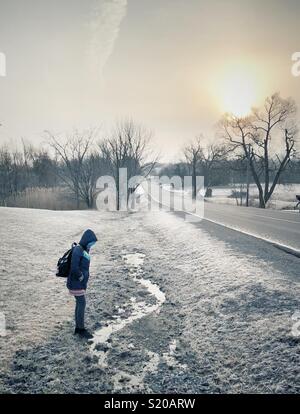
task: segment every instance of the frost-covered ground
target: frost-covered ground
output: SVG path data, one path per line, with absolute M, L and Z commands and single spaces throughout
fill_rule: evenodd
M 288 184 L 284 185 L 281 184 L 277 185 L 269 203 L 267 207 L 278 210 L 287 209 L 293 209 L 296 204 L 296 194 L 300 194 L 300 184 Z M 233 190 L 239 192 L 240 188 L 238 184 L 234 187 L 213 187 L 213 197 L 208 200 L 212 202 L 236 205 L 236 200 L 234 197 L 230 197 Z M 256 206 L 258 205 L 258 191 L 256 185 L 251 183 L 250 188 L 250 201 L 251 205 Z M 246 192 L 246 187 L 245 185 L 242 191 Z
M 170 213 L 162 212 L 117 213 L 83 212 L 57 212 L 1 208 L 0 223 L 2 247 L 0 311 L 6 313 L 7 335 L 0 338 L 0 393 L 51 393 L 164 392 L 184 393 L 299 392 L 299 374 L 300 350 L 299 339 L 292 335 L 292 315 L 300 309 L 298 272 L 299 260 L 262 242 L 206 222 L 199 229 Z M 91 271 L 92 275 L 88 292 L 87 324 L 92 331 L 98 333 L 98 339 L 92 346 L 73 336 L 73 298 L 69 296 L 62 280 L 58 280 L 54 275 L 57 258 L 88 227 L 94 229 L 100 239 L 93 252 Z

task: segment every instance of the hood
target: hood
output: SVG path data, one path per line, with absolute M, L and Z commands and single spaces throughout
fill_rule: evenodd
M 79 243 L 85 250 L 88 244 L 88 243 L 92 242 L 96 242 L 97 240 L 97 238 L 95 234 L 92 230 L 89 229 L 85 231 Z

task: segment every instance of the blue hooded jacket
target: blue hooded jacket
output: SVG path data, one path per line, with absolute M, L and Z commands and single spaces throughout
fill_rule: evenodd
M 90 258 L 89 253 L 88 244 L 92 242 L 96 242 L 97 238 L 95 234 L 92 230 L 88 229 L 84 233 L 78 245 L 73 249 L 71 264 L 70 273 L 67 280 L 67 288 L 71 290 L 77 290 L 86 289 L 89 277 Z M 83 281 L 78 280 L 83 276 Z

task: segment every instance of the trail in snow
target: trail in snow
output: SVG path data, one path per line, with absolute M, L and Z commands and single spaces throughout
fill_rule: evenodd
M 132 297 L 128 303 L 118 310 L 118 315 L 113 315 L 113 320 L 95 332 L 90 349 L 91 353 L 98 358 L 99 365 L 103 367 L 107 367 L 106 359 L 110 346 L 110 338 L 112 334 L 121 330 L 126 326 L 154 312 L 159 313 L 160 309 L 166 298 L 164 293 L 160 289 L 158 285 L 153 283 L 149 280 L 144 279 L 142 276 L 143 272 L 142 267 L 145 255 L 138 253 L 131 253 L 123 256 L 123 259 L 128 267 L 129 273 L 135 282 L 139 283 L 147 289 L 150 294 L 155 296 L 156 300 L 156 304 L 147 304 L 145 301 L 137 302 L 135 297 Z M 128 310 L 130 311 L 130 316 L 123 316 L 128 314 Z
M 131 253 L 122 256 L 126 264 L 130 274 L 134 281 L 145 287 L 151 295 L 155 296 L 156 300 L 156 304 L 148 304 L 144 301 L 136 302 L 136 298 L 132 297 L 129 303 L 118 309 L 118 315 L 114 315 L 112 321 L 108 324 L 95 332 L 91 349 L 91 353 L 98 358 L 98 364 L 104 368 L 108 366 L 106 360 L 110 346 L 110 336 L 135 321 L 153 313 L 159 313 L 162 305 L 166 299 L 165 295 L 160 289 L 158 285 L 142 277 L 143 273 L 142 266 L 144 262 L 145 255 L 138 253 Z M 114 391 L 119 391 L 123 390 L 132 391 L 143 390 L 145 387 L 144 380 L 147 374 L 152 373 L 158 370 L 159 363 L 163 362 L 172 367 L 177 367 L 183 369 L 187 369 L 186 365 L 180 364 L 176 359 L 177 342 L 174 339 L 169 345 L 169 350 L 161 355 L 146 349 L 145 350 L 148 361 L 134 374 L 119 370 L 112 378 Z M 126 317 L 122 315 L 128 315 L 128 310 L 130 315 Z M 133 349 L 134 344 L 130 344 Z

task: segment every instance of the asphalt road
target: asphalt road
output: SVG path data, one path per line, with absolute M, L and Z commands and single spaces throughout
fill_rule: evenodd
M 240 207 L 232 205 L 220 204 L 207 201 L 204 204 L 204 220 L 212 222 L 250 235 L 259 238 L 269 241 L 295 251 L 300 258 L 300 215 L 299 211 L 280 211 L 268 209 L 262 209 L 250 207 Z M 175 192 L 174 196 L 177 200 L 181 199 L 181 194 Z M 185 213 L 175 210 L 175 214 L 183 217 Z M 154 201 L 158 201 L 158 193 L 151 197 Z M 165 195 L 170 194 L 170 190 L 164 190 Z M 161 207 L 166 209 L 166 202 L 164 201 Z
M 204 206 L 204 219 L 218 223 L 243 232 L 287 246 L 300 252 L 300 216 L 299 212 L 287 211 L 266 210 L 249 207 L 248 208 L 235 206 L 218 204 L 210 202 L 206 202 Z

